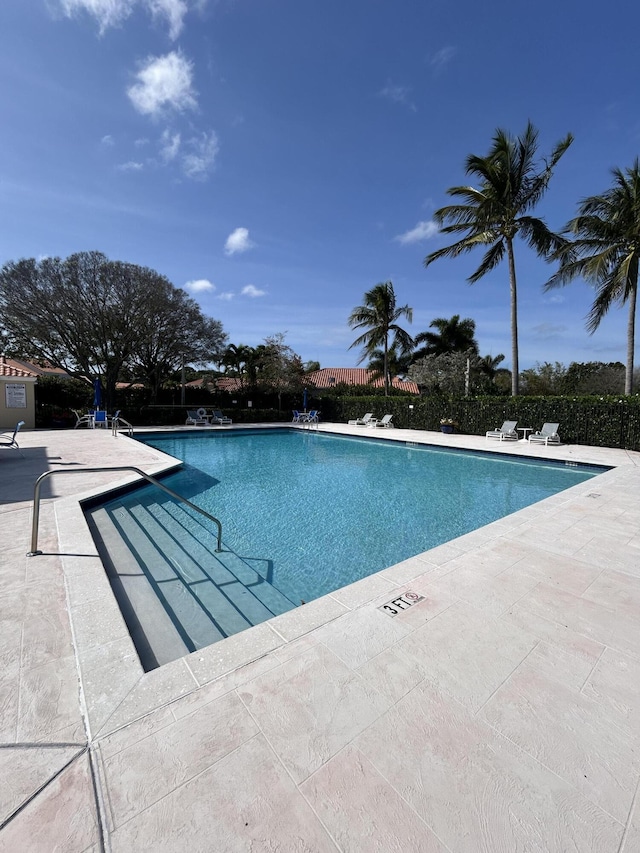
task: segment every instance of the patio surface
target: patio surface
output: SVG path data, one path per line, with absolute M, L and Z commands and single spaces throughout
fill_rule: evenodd
M 33 482 L 44 471 L 133 464 L 153 475 L 175 463 L 160 452 L 104 430 L 21 432 L 21 451 L 0 449 L 0 851 L 181 851 L 332 851 L 452 853 L 637 853 L 640 849 L 640 453 L 575 446 L 530 448 L 525 442 L 502 444 L 475 437 L 393 429 L 375 431 L 330 424 L 319 429 L 393 439 L 614 466 L 611 471 L 467 535 L 146 674 L 142 670 L 80 510 L 78 499 L 133 478 L 123 473 L 53 476 L 44 484 L 39 545 L 45 554 L 29 558 Z M 393 618 L 379 608 L 407 591 L 425 597 Z

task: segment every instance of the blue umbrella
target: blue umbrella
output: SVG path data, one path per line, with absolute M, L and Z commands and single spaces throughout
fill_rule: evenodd
M 102 395 L 101 382 L 99 377 L 93 382 L 94 390 L 94 394 L 93 405 L 94 409 L 100 409 L 102 400 Z
M 306 412 L 307 404 L 307 390 L 308 389 L 304 388 L 303 397 L 303 408 Z

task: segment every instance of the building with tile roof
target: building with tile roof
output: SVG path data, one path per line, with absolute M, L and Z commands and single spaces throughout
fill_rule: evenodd
M 329 389 L 340 384 L 345 384 L 351 386 L 356 386 L 370 385 L 375 388 L 384 388 L 384 379 L 371 370 L 366 368 L 323 368 L 307 375 L 306 382 L 309 387 L 314 387 L 318 390 Z M 420 391 L 416 383 L 409 380 L 404 380 L 399 377 L 393 377 L 391 381 L 392 388 L 406 393 L 418 395 Z
M 35 386 L 38 375 L 13 360 L 0 356 L 0 430 L 3 431 L 15 428 L 18 421 L 24 421 L 25 429 L 33 429 L 35 425 Z
M 324 368 L 307 374 L 304 378 L 304 382 L 308 389 L 314 388 L 318 391 L 329 390 L 340 384 L 351 386 L 363 386 L 370 385 L 374 388 L 384 388 L 384 381 L 375 372 L 366 368 Z M 236 393 L 243 391 L 242 381 L 236 377 L 220 377 L 213 381 L 207 377 L 203 377 L 197 380 L 187 383 L 187 387 L 200 388 L 206 388 L 214 385 L 218 390 Z M 397 377 L 393 377 L 391 383 L 393 388 L 408 394 L 419 395 L 420 391 L 415 382 Z

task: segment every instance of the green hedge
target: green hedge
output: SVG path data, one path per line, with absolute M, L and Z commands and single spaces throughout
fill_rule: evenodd
M 519 426 L 539 429 L 544 422 L 559 422 L 559 435 L 564 443 L 640 450 L 640 395 L 627 397 L 532 397 L 498 398 L 492 397 L 449 401 L 439 397 L 415 397 L 323 398 L 321 408 L 321 420 L 344 422 L 370 411 L 379 419 L 386 413 L 392 414 L 394 426 L 425 430 L 439 430 L 441 418 L 451 418 L 459 424 L 458 431 L 467 434 L 484 435 L 486 431 L 501 425 L 504 420 L 517 420 Z

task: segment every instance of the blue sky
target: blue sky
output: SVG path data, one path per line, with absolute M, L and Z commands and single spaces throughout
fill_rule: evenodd
M 196 297 L 205 314 L 221 320 L 231 342 L 255 345 L 278 331 L 301 357 L 327 366 L 355 366 L 360 353 L 348 347 L 357 335 L 346 323 L 350 312 L 375 283 L 392 279 L 399 302 L 414 308 L 413 334 L 426 330 L 432 318 L 457 314 L 475 319 L 481 354 L 510 354 L 508 277 L 505 264 L 472 287 L 465 280 L 480 262 L 480 253 L 423 267 L 424 256 L 445 243 L 432 222 L 433 211 L 447 202 L 446 188 L 465 182 L 464 162 L 468 153 L 486 154 L 497 126 L 518 135 L 530 119 L 539 130 L 542 155 L 570 130 L 575 137 L 536 213 L 557 229 L 575 214 L 578 200 L 608 188 L 612 166 L 629 167 L 640 150 L 636 54 L 620 37 L 638 31 L 640 8 L 630 3 L 597 4 L 541 0 L 534 6 L 500 0 L 480 4 L 475 0 L 163 0 L 1 0 L 0 17 L 0 262 L 96 249 L 115 259 L 152 267 Z M 614 308 L 593 337 L 584 330 L 593 292 L 580 280 L 549 296 L 540 287 L 553 270 L 518 243 L 520 363 L 625 360 L 626 309 Z

